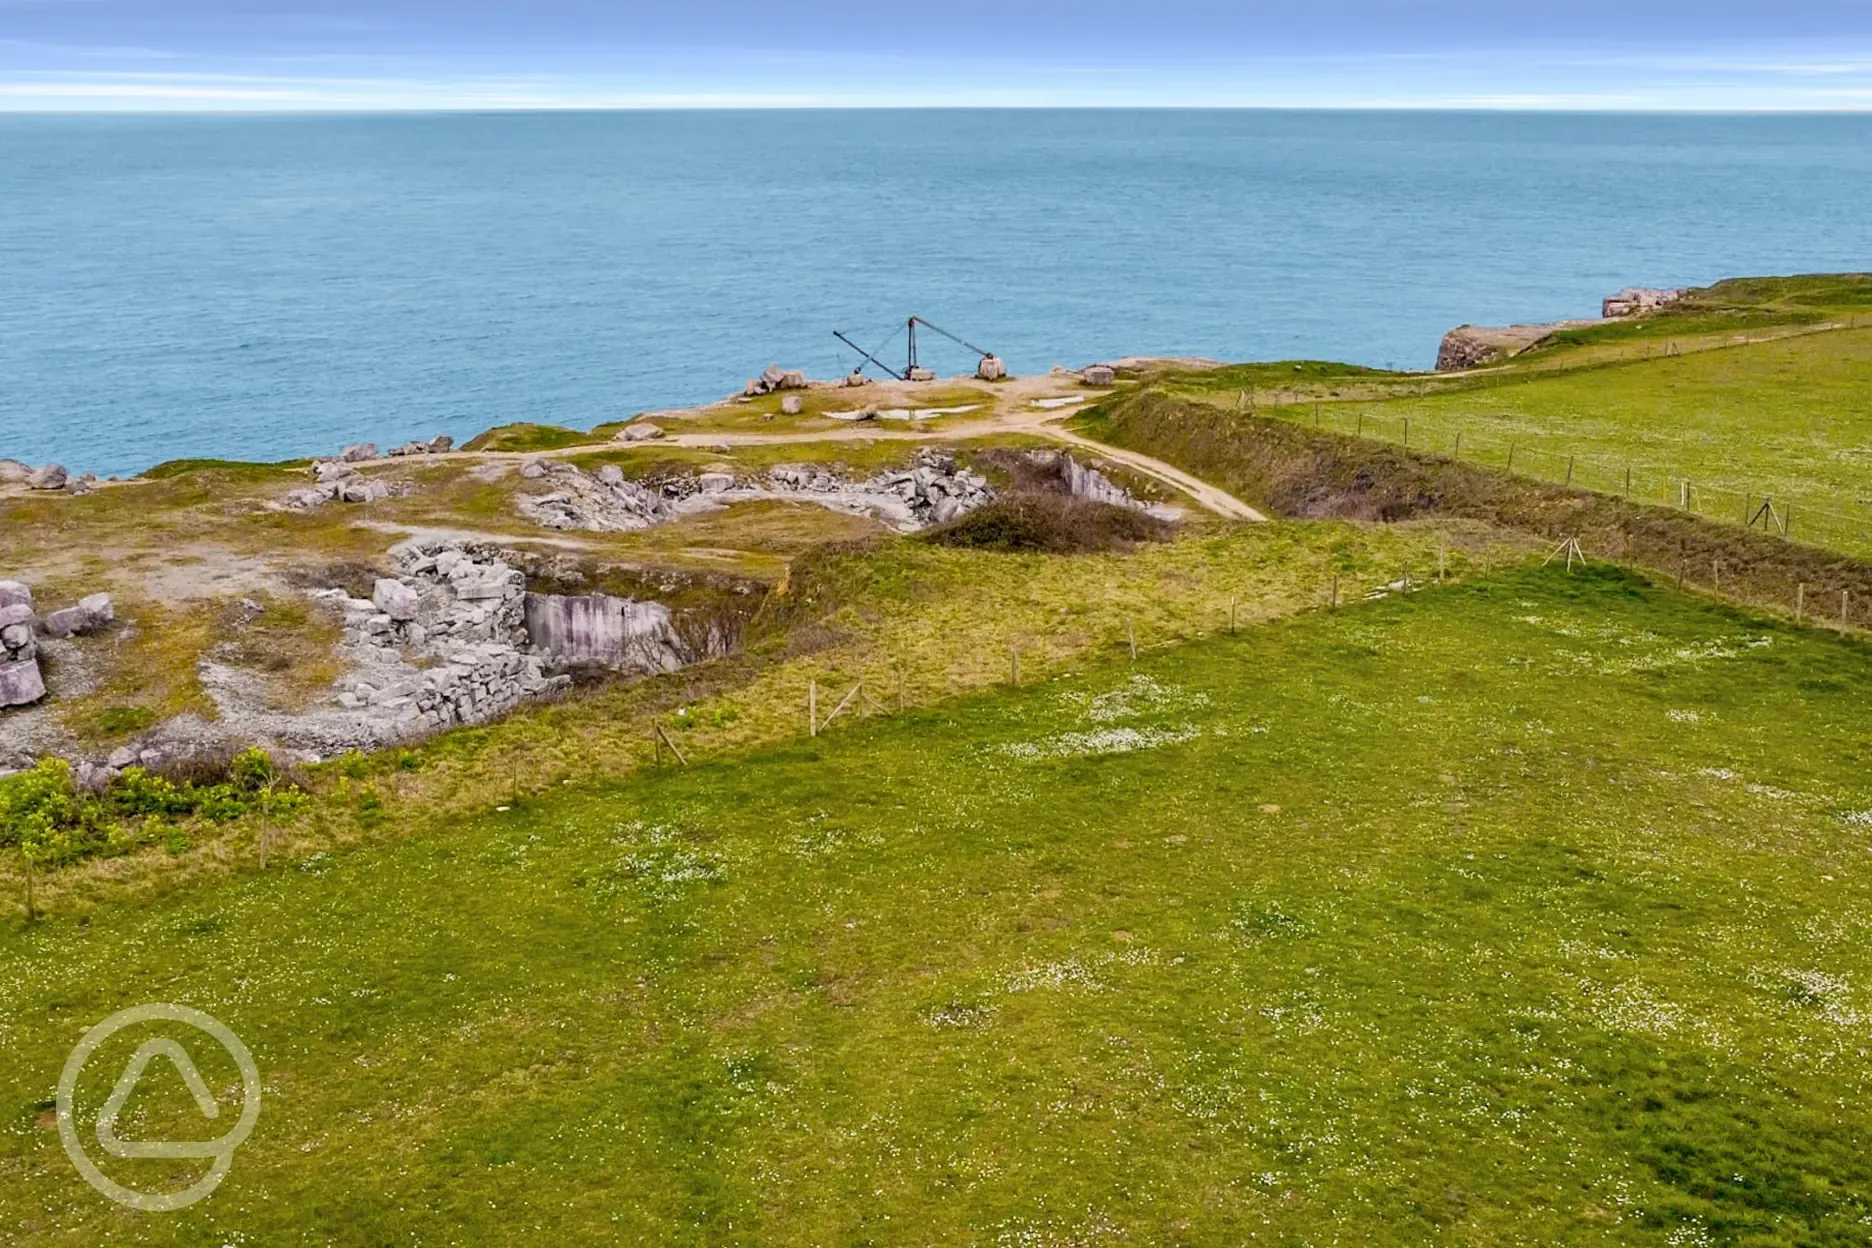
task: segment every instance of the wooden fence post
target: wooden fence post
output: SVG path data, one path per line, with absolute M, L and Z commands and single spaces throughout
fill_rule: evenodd
M 1797 584 L 1797 597 L 1795 614 L 1796 622 L 1801 623 L 1804 611 L 1805 582 Z
M 1508 446 L 1508 450 L 1506 467 L 1506 471 L 1512 472 L 1514 460 L 1515 445 L 1511 439 Z
M 1134 664 L 1137 658 L 1137 645 L 1133 621 L 1127 619 L 1127 636 L 1130 658 Z
M 1408 416 L 1403 418 L 1402 439 L 1402 445 L 1405 450 L 1408 450 L 1409 446 L 1410 420 Z
M 810 680 L 809 685 L 809 697 L 808 701 L 809 717 L 809 735 L 816 737 L 818 729 L 817 712 L 817 689 L 816 680 Z
M 1019 646 L 1015 644 L 1010 646 L 1011 672 L 1011 683 L 1016 686 L 1021 684 L 1020 669 Z
M 1457 461 L 1460 461 L 1462 438 L 1462 431 L 1456 432 L 1452 458 Z
M 1339 604 L 1339 574 L 1335 571 L 1332 578 L 1331 595 L 1330 604 L 1331 608 L 1336 609 Z
M 1237 626 L 1237 616 L 1238 600 L 1233 597 L 1230 600 L 1229 613 L 1229 631 L 1232 635 L 1236 630 Z
M 1571 488 L 1574 476 L 1575 457 L 1569 454 L 1565 482 L 1566 487 Z

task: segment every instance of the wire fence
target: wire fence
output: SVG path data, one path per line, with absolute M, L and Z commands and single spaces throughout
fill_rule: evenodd
M 1407 450 L 1480 464 L 1578 489 L 1593 491 L 1646 504 L 1672 507 L 1708 519 L 1732 523 L 1805 544 L 1857 555 L 1872 554 L 1872 508 L 1864 516 L 1841 513 L 1789 495 L 1701 482 L 1681 472 L 1633 461 L 1563 451 L 1441 427 L 1414 426 L 1410 417 L 1380 416 L 1326 404 L 1287 404 L 1258 411 L 1300 425 L 1397 444 Z M 1249 403 L 1245 391 L 1238 408 Z

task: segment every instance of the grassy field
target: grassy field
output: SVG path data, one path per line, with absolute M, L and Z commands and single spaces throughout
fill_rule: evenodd
M 466 816 L 507 797 L 630 772 L 652 761 L 651 725 L 661 724 L 693 758 L 715 757 L 794 737 L 805 730 L 810 685 L 821 686 L 823 716 L 859 680 L 882 702 L 920 707 L 1009 681 L 1017 651 L 1024 680 L 1046 678 L 1138 647 L 1144 652 L 1225 630 L 1232 612 L 1244 627 L 1324 604 L 1336 576 L 1347 599 L 1413 571 L 1419 582 L 1433 578 L 1440 560 L 1455 579 L 1529 556 L 1526 543 L 1481 525 L 1442 523 L 1365 527 L 1343 524 L 1263 524 L 1192 527 L 1177 540 L 1124 555 L 1014 555 L 952 549 L 909 538 L 864 542 L 795 562 L 788 589 L 763 605 L 744 653 L 659 678 L 595 687 L 477 728 L 452 731 L 409 749 L 341 760 L 313 769 L 307 780 L 318 799 L 291 824 L 270 829 L 275 846 L 307 853 L 337 844 L 380 840 L 432 821 Z M 251 820 L 186 828 L 190 849 L 178 855 L 158 846 L 120 857 L 86 861 L 39 882 L 39 900 L 56 905 L 107 903 L 130 890 L 166 887 L 194 875 L 252 868 L 258 826 Z M 83 708 L 105 737 L 121 736 L 120 719 L 160 690 L 152 683 L 132 698 L 109 686 Z M 18 915 L 24 884 L 0 836 L 0 914 Z M 152 654 L 135 668 L 151 683 L 173 670 Z M 871 715 L 877 708 L 862 700 L 852 714 Z M 173 696 L 191 683 L 161 686 Z
M 1872 655 L 1860 644 L 1756 619 L 1599 569 L 1520 571 L 1080 666 L 1040 686 L 988 693 L 695 767 L 539 792 L 386 842 L 0 934 L 0 1222 L 15 1243 L 1448 1244 L 1860 1245 L 1872 1234 L 1872 856 Z M 132 1215 L 108 1205 L 75 1177 L 43 1112 L 70 1044 L 106 1013 L 152 997 L 197 1005 L 239 1032 L 262 1066 L 266 1108 L 220 1193 L 178 1215 Z M 128 1138 L 201 1134 L 180 1091 L 151 1085 L 126 1117 Z M 95 1107 L 136 1037 L 123 1036 L 88 1068 L 79 1101 Z

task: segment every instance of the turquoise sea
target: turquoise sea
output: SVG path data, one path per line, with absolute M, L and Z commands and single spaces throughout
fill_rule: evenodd
M 829 111 L 234 117 L 0 116 L 0 456 L 118 474 L 184 455 L 272 459 L 527 419 L 581 426 L 726 394 L 771 361 L 829 376 L 853 362 L 829 337 L 835 326 L 873 343 L 914 312 L 1002 354 L 1018 373 L 1130 353 L 1329 358 L 1425 368 L 1451 325 L 1592 315 L 1601 296 L 1627 284 L 1678 285 L 1744 273 L 1866 269 L 1872 248 L 1872 117 L 1116 111 Z M 931 343 L 931 364 L 962 372 L 973 359 Z

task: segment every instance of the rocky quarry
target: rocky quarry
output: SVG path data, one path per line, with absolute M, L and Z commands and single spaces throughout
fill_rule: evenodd
M 816 465 L 781 464 L 758 476 L 740 476 L 723 470 L 673 478 L 651 485 L 631 481 L 614 465 L 607 465 L 590 475 L 568 462 L 537 459 L 522 464 L 522 477 L 551 484 L 550 493 L 521 495 L 517 504 L 523 514 L 548 528 L 627 532 L 734 503 L 760 501 L 800 501 L 856 515 L 870 515 L 904 533 L 948 521 L 993 499 L 994 493 L 984 477 L 958 465 L 950 454 L 924 447 L 909 468 L 882 472 L 857 482 Z

